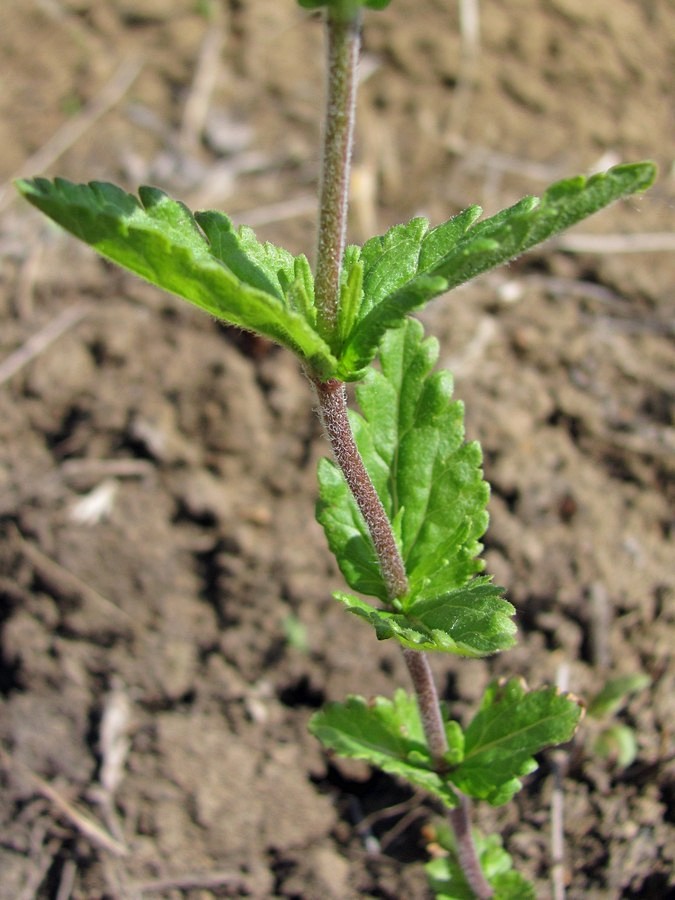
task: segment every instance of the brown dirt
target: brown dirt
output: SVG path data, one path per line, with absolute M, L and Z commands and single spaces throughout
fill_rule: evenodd
M 406 677 L 396 646 L 380 644 L 329 598 L 340 581 L 313 516 L 316 460 L 325 453 L 307 385 L 290 356 L 227 332 L 201 314 L 113 270 L 5 192 L 0 209 L 0 361 L 74 308 L 81 316 L 0 386 L 1 786 L 0 899 L 154 897 L 425 898 L 421 826 L 435 811 L 430 803 L 360 766 L 328 761 L 306 730 L 306 718 L 321 702 L 355 692 L 390 694 Z M 653 682 L 617 714 L 637 734 L 638 758 L 627 768 L 593 757 L 593 723 L 584 726 L 567 757 L 565 839 L 568 898 L 664 898 L 674 891 L 673 756 L 675 618 L 671 537 L 673 450 L 672 259 L 666 252 L 602 254 L 548 247 L 434 305 L 425 315 L 467 408 L 469 434 L 483 443 L 493 494 L 487 561 L 518 607 L 521 641 L 517 650 L 483 663 L 434 658 L 443 693 L 463 717 L 491 675 L 521 672 L 533 685 L 553 681 L 567 664 L 571 689 L 588 697 L 611 675 L 646 672 Z M 394 0 L 388 11 L 368 16 L 354 186 L 354 240 L 422 211 L 435 223 L 473 201 L 492 211 L 556 178 L 620 160 L 655 158 L 663 174 L 650 194 L 619 204 L 576 230 L 581 234 L 672 232 L 672 60 L 675 47 L 675 7 L 665 0 L 483 1 L 480 57 L 473 67 L 458 38 L 455 4 L 436 0 Z M 5 0 L 0 16 L 4 76 L 0 102 L 0 180 L 9 179 L 59 130 L 96 102 L 123 61 L 138 58 L 143 67 L 131 87 L 40 173 L 160 185 L 193 206 L 220 206 L 270 239 L 311 253 L 321 84 L 322 30 L 289 0 L 224 3 L 210 21 L 192 0 L 66 0 L 36 3 Z M 500 829 L 517 863 L 550 897 L 551 754 L 511 808 L 478 811 L 480 826 Z M 104 765 L 102 722 L 111 709 L 127 710 L 129 749 L 117 782 Z M 220 68 L 202 120 L 192 76 L 214 41 Z M 74 807 L 126 847 L 124 855 L 87 832 Z M 87 518 L 83 499 L 96 489 L 109 499 L 103 516 Z M 303 626 L 306 641 L 288 641 L 289 623 Z M 358 826 L 374 813 L 370 839 Z

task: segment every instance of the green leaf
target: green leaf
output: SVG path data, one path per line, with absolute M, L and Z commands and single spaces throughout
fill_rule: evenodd
M 510 260 L 618 199 L 648 188 L 656 177 L 656 167 L 651 161 L 617 166 L 605 173 L 585 178 L 581 176 L 561 181 L 551 186 L 541 198 L 527 197 L 492 217 L 475 224 L 481 210 L 475 205 L 427 233 L 425 219 L 414 219 L 406 225 L 397 226 L 382 237 L 370 239 L 365 246 L 364 297 L 360 316 L 343 345 L 339 363 L 339 377 L 346 381 L 359 380 L 363 370 L 373 359 L 383 334 L 412 311 L 420 308 L 434 297 L 486 271 Z
M 403 612 L 375 609 L 365 601 L 351 595 L 340 592 L 333 594 L 351 612 L 366 620 L 374 629 L 379 640 L 395 638 L 406 647 L 417 650 L 448 652 L 467 657 L 481 657 L 498 652 L 513 645 L 516 628 L 511 618 L 514 612 L 513 606 L 502 598 L 502 589 L 491 584 L 488 578 L 476 578 L 463 587 L 432 598 L 415 601 Z
M 449 807 L 457 806 L 457 798 L 444 777 L 433 771 L 433 762 L 428 751 L 415 699 L 402 690 L 398 690 L 393 701 L 380 697 L 369 703 L 363 697 L 351 696 L 343 703 L 330 703 L 311 718 L 308 729 L 325 745 L 342 756 L 364 760 L 390 774 L 404 779 L 417 787 L 423 788 L 440 799 Z
M 480 449 L 476 443 L 464 443 L 463 404 L 451 401 L 452 381 L 448 372 L 432 372 L 439 349 L 435 339 L 423 340 L 422 324 L 409 318 L 402 326 L 387 333 L 380 349 L 381 372 L 371 369 L 355 393 L 364 415 L 349 414 L 359 449 L 389 518 L 398 522 L 403 557 L 411 584 L 411 595 L 427 597 L 462 586 L 483 564 L 475 558 L 482 548 L 479 539 L 487 525 L 488 486 L 482 478 Z M 328 538 L 351 588 L 386 599 L 383 585 L 370 592 L 345 571 L 346 557 L 357 549 L 359 537 L 364 546 L 355 554 L 361 559 L 375 559 L 370 537 L 348 489 L 331 462 L 320 469 L 320 521 L 328 528 L 325 511 L 329 505 L 339 507 L 332 515 L 335 526 L 344 521 L 344 533 L 327 529 Z
M 570 740 L 582 716 L 582 709 L 576 701 L 551 687 L 528 692 L 522 680 L 512 679 L 505 682 L 493 682 L 485 693 L 480 710 L 465 730 L 465 748 L 464 759 L 450 775 L 452 782 L 463 792 L 473 797 L 486 800 L 494 806 L 506 803 L 521 787 L 520 778 L 534 771 L 538 767 L 533 755 L 548 746 L 556 745 Z
M 473 837 L 483 874 L 494 891 L 493 900 L 536 900 L 535 887 L 523 876 L 512 869 L 512 858 L 503 848 L 502 841 L 499 835 L 493 834 L 485 837 L 476 833 Z M 436 826 L 436 842 L 446 851 L 446 855 L 431 860 L 425 867 L 430 885 L 438 900 L 474 900 L 475 896 L 467 882 L 457 857 L 456 846 L 451 830 L 443 822 Z
M 293 278 L 288 280 L 281 273 L 280 280 L 289 307 L 299 313 L 312 328 L 316 328 L 317 316 L 314 294 L 314 280 L 308 260 L 303 254 L 294 258 L 293 273 Z
M 450 248 L 454 247 L 477 221 L 483 212 L 479 205 L 472 205 L 447 221 L 433 228 L 429 233 L 425 235 L 420 248 L 418 271 L 423 272 L 430 271 L 437 263 L 441 261 Z
M 594 718 L 599 718 L 615 714 L 626 700 L 630 694 L 638 692 L 648 687 L 651 683 L 650 677 L 644 673 L 634 673 L 628 675 L 616 677 L 608 680 L 602 689 L 590 702 L 587 709 L 588 715 Z
M 355 393 L 363 414 L 349 414 L 359 450 L 389 519 L 393 523 L 409 581 L 409 593 L 392 609 L 379 610 L 348 594 L 335 594 L 349 610 L 372 624 L 379 639 L 395 638 L 406 647 L 447 652 L 474 657 L 489 655 L 514 645 L 513 607 L 502 597 L 502 590 L 485 579 L 472 579 L 482 568 L 480 538 L 486 527 L 489 489 L 482 476 L 480 447 L 464 442 L 463 405 L 452 401 L 452 382 L 448 373 L 432 371 L 439 351 L 436 340 L 423 340 L 423 329 L 418 321 L 408 319 L 402 326 L 387 333 L 380 349 L 381 370 L 371 369 Z M 331 462 L 323 460 L 318 471 L 320 491 L 317 514 L 346 581 L 357 592 L 377 597 L 388 605 L 388 597 L 369 532 L 340 470 Z
M 93 247 L 104 256 L 158 286 L 185 299 L 224 321 L 258 333 L 289 348 L 322 376 L 327 377 L 335 373 L 336 363 L 327 345 L 313 328 L 310 310 L 314 307 L 307 263 L 270 244 L 259 244 L 250 228 L 234 229 L 226 216 L 216 212 L 198 213 L 196 219 L 186 207 L 155 188 L 144 187 L 139 190 L 140 200 L 113 185 L 96 182 L 78 185 L 62 179 L 47 179 L 17 180 L 17 187 L 26 199 L 67 230 Z
M 362 246 L 360 260 L 364 270 L 364 304 L 362 308 L 362 315 L 366 314 L 388 296 L 410 281 L 418 272 L 418 264 L 421 243 L 430 223 L 424 218 L 418 217 L 405 224 L 394 225 L 385 235 L 371 238 Z
M 361 6 L 376 10 L 380 10 L 388 6 L 391 0 L 298 0 L 299 5 L 304 8 L 312 10 L 324 7 L 329 8 L 340 17 L 351 19 L 356 13 Z
M 423 340 L 423 328 L 418 321 L 409 318 L 402 327 L 388 332 L 379 351 L 381 371 L 371 370 L 364 382 L 355 392 L 363 416 L 353 415 L 355 435 L 366 465 L 390 518 L 401 517 L 401 549 L 411 586 L 411 594 L 425 596 L 461 586 L 475 573 L 482 569 L 482 563 L 475 558 L 482 548 L 479 540 L 486 528 L 489 487 L 482 477 L 480 448 L 476 442 L 464 443 L 463 404 L 451 400 L 453 387 L 450 373 L 433 371 L 438 355 L 438 343 L 434 338 Z
M 363 298 L 363 265 L 359 259 L 359 249 L 350 245 L 345 252 L 346 265 L 343 267 L 339 310 L 338 308 L 338 338 L 340 347 L 346 341 L 358 317 Z
M 405 319 L 408 314 L 424 306 L 429 299 L 442 293 L 447 289 L 447 281 L 442 278 L 423 275 L 415 278 L 377 305 L 354 326 L 339 355 L 337 377 L 346 382 L 359 381 L 363 379 L 368 366 L 374 358 L 379 344 L 388 330 L 398 327 Z
M 449 289 L 509 260 L 566 229 L 618 199 L 648 188 L 653 183 L 657 170 L 652 162 L 616 166 L 605 173 L 596 174 L 588 178 L 580 176 L 558 182 L 549 187 L 541 199 L 529 197 L 475 226 L 431 268 L 430 274 L 447 278 Z
M 421 255 L 426 251 L 426 258 L 434 258 L 435 234 L 445 228 L 446 240 L 452 240 L 467 229 L 481 211 L 475 206 L 426 235 L 429 222 L 424 218 L 418 217 L 407 223 L 394 226 L 385 235 L 372 238 L 364 244 L 359 256 L 357 247 L 350 247 L 351 255 L 345 257 L 344 268 L 348 274 L 357 264 L 363 269 L 363 298 L 360 305 L 359 317 L 342 337 L 339 376 L 347 381 L 361 380 L 365 367 L 372 361 L 382 338 L 387 330 L 400 324 L 407 314 L 425 303 L 429 296 L 445 291 L 446 280 L 437 278 L 423 278 L 415 280 L 420 270 L 419 265 Z
M 626 725 L 620 724 L 614 724 L 602 730 L 595 739 L 593 743 L 593 752 L 604 759 L 614 762 L 621 768 L 625 768 L 631 765 L 636 759 L 639 749 L 635 730 Z
M 378 597 L 385 602 L 387 598 L 387 591 L 367 528 L 342 473 L 333 462 L 323 457 L 318 466 L 319 496 L 316 507 L 316 518 L 323 527 L 330 547 L 348 584 L 361 593 Z
M 516 609 L 503 598 L 503 589 L 491 583 L 489 578 L 481 577 L 470 580 L 466 585 L 440 594 L 407 601 L 405 606 L 407 618 L 414 623 L 419 624 L 435 634 L 442 634 L 446 639 L 451 638 L 457 647 L 456 652 L 464 656 L 482 657 L 513 646 L 516 627 L 512 619 Z
M 294 280 L 294 257 L 287 251 L 270 243 L 259 243 L 252 229 L 246 226 L 235 229 L 229 217 L 218 211 L 210 210 L 195 213 L 194 218 L 208 240 L 210 253 L 218 259 L 244 283 L 282 299 L 285 295 L 281 285 L 281 277 L 287 285 Z

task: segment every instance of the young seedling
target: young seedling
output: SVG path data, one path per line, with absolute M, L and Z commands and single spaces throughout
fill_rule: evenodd
M 615 719 L 620 710 L 627 702 L 631 695 L 646 689 L 651 683 L 650 677 L 644 673 L 634 673 L 628 675 L 612 677 L 607 680 L 600 691 L 588 702 L 587 713 L 593 724 L 591 731 L 593 753 L 622 768 L 630 766 L 636 759 L 638 748 L 637 737 L 633 728 Z
M 312 383 L 335 460 L 320 462 L 317 515 L 352 593 L 336 592 L 337 600 L 372 627 L 378 640 L 396 640 L 402 648 L 415 692 L 399 689 L 392 699 L 354 697 L 329 705 L 313 717 L 309 727 L 325 746 L 345 756 L 359 758 L 433 794 L 448 810 L 448 828 L 439 832 L 438 844 L 449 853 L 430 863 L 430 882 L 438 897 L 529 897 L 534 889 L 512 868 L 497 836 L 473 840 L 469 810 L 473 798 L 495 805 L 507 803 L 536 766 L 535 753 L 570 739 L 582 715 L 578 702 L 550 687 L 529 691 L 518 677 L 489 685 L 476 713 L 464 727 L 440 705 L 426 654 L 429 650 L 481 658 L 514 645 L 513 607 L 482 569 L 480 540 L 486 529 L 489 489 L 482 472 L 480 446 L 464 440 L 463 406 L 452 398 L 452 376 L 435 368 L 439 346 L 409 314 L 473 277 L 511 259 L 617 199 L 648 188 L 656 174 L 651 162 L 617 166 L 604 174 L 566 179 L 549 187 L 541 199 L 529 197 L 485 220 L 475 205 L 432 229 L 423 217 L 399 225 L 359 246 L 345 246 L 348 188 L 362 7 L 385 8 L 390 0 L 299 0 L 301 7 L 324 9 L 328 49 L 328 82 L 317 257 L 314 276 L 306 257 L 258 240 L 250 227 L 236 227 L 219 211 L 192 212 L 157 188 L 141 187 L 138 199 L 111 184 L 25 178 L 16 185 L 27 200 L 105 257 L 226 322 L 278 342 L 295 354 Z M 347 410 L 345 384 L 354 381 L 359 412 Z

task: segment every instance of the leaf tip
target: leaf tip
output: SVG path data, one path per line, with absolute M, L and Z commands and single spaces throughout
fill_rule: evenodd
M 29 200 L 33 197 L 38 196 L 45 193 L 47 188 L 52 184 L 48 179 L 36 176 L 28 178 L 17 178 L 12 181 L 17 191 L 25 198 Z
M 658 167 L 656 163 L 650 160 L 646 160 L 635 163 L 628 163 L 620 164 L 609 169 L 607 174 L 630 177 L 633 182 L 631 192 L 643 192 L 653 185 L 658 175 Z

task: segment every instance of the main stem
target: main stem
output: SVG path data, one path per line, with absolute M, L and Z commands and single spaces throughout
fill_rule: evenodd
M 328 76 L 321 183 L 315 289 L 318 330 L 329 343 L 337 328 L 340 291 L 340 278 L 346 234 L 350 168 L 352 153 L 360 37 L 360 11 L 346 21 L 335 15 L 329 8 L 327 12 Z
M 315 290 L 318 327 L 330 345 L 338 329 L 341 269 L 346 235 L 349 179 L 354 124 L 358 58 L 360 43 L 360 12 L 347 20 L 332 13 L 330 6 L 326 14 L 328 49 L 328 77 Z M 404 565 L 387 514 L 367 472 L 355 442 L 348 418 L 345 385 L 337 380 L 322 381 L 313 378 L 322 419 L 337 462 L 343 473 L 369 530 L 391 602 L 408 592 L 408 583 Z M 438 771 L 444 771 L 448 746 L 437 691 L 428 659 L 422 652 L 404 648 L 403 654 L 414 688 L 427 744 Z M 460 795 L 460 805 L 449 813 L 457 843 L 458 857 L 468 883 L 479 900 L 489 900 L 493 893 L 482 872 L 471 833 L 470 800 Z
M 331 380 L 327 382 L 314 381 L 323 423 L 337 462 L 340 467 L 368 527 L 383 575 L 390 600 L 404 596 L 408 588 L 404 564 L 397 547 L 389 519 L 364 465 L 353 436 L 348 418 L 345 385 L 339 381 Z M 444 771 L 447 765 L 444 758 L 448 747 L 437 690 L 427 655 L 422 652 L 405 648 L 403 653 L 416 695 L 418 707 L 428 747 L 438 772 Z M 449 819 L 456 838 L 458 859 L 468 883 L 478 900 L 489 900 L 494 894 L 482 872 L 471 832 L 471 806 L 469 798 L 456 791 L 460 800 L 460 806 L 449 810 Z
M 314 382 L 323 424 L 329 438 L 334 455 L 369 529 L 389 596 L 392 600 L 407 594 L 408 584 L 404 564 L 397 547 L 388 516 L 368 474 L 354 439 L 348 418 L 345 385 L 336 379 L 325 382 Z

